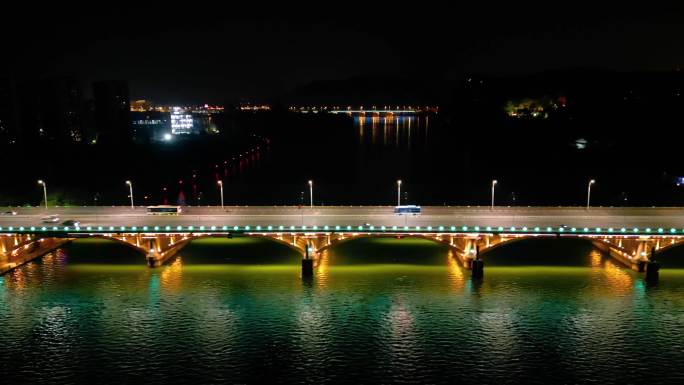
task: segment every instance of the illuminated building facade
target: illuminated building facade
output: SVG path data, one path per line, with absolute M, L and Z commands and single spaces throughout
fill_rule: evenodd
M 191 134 L 196 133 L 193 122 L 193 116 L 189 113 L 183 109 L 179 107 L 174 107 L 170 117 L 171 123 L 171 133 L 174 135 L 180 135 Z
M 211 106 L 207 104 L 199 106 L 157 106 L 148 100 L 136 100 L 131 103 L 130 110 L 132 133 L 135 142 L 142 143 L 150 141 L 161 141 L 168 142 L 180 137 L 205 134 L 215 134 L 220 133 L 217 124 L 217 115 L 222 114 L 224 110 L 222 106 Z

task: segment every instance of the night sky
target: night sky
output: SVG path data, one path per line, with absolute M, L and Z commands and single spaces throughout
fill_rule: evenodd
M 267 99 L 313 81 L 369 77 L 417 79 L 433 84 L 462 78 L 465 73 L 512 75 L 567 68 L 598 68 L 623 71 L 644 70 L 674 70 L 684 63 L 684 28 L 682 6 L 658 6 L 650 1 L 649 7 L 601 6 L 582 7 L 573 2 L 550 2 L 532 7 L 518 4 L 504 7 L 493 2 L 482 6 L 429 7 L 423 4 L 405 5 L 394 4 L 394 8 L 360 7 L 347 3 L 335 8 L 292 8 L 270 9 L 266 2 L 256 8 L 242 8 L 231 5 L 226 9 L 202 3 L 173 6 L 169 3 L 155 7 L 128 6 L 95 8 L 68 6 L 17 9 L 10 18 L 6 12 L 0 31 L 4 52 L 0 76 L 21 79 L 49 76 L 73 76 L 85 83 L 105 79 L 125 79 L 129 81 L 132 99 L 147 98 L 162 103 L 223 102 L 256 99 Z

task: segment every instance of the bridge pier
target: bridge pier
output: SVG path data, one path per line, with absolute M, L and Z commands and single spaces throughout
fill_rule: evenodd
M 149 267 L 154 268 L 159 267 L 174 256 L 188 243 L 193 239 L 196 238 L 196 234 L 189 233 L 187 234 L 107 234 L 104 238 L 112 239 L 124 243 L 137 250 L 145 256 L 146 263 Z
M 480 279 L 483 278 L 484 270 L 484 264 L 483 260 L 479 259 L 475 260 L 471 260 L 471 274 L 472 278 L 476 279 Z
M 655 260 L 655 253 L 657 249 L 659 249 L 660 243 L 659 245 L 659 241 L 656 246 L 651 249 L 650 257 L 646 264 L 646 273 L 645 277 L 646 281 L 650 282 L 654 282 L 658 281 L 659 277 L 660 264 Z
M 646 281 L 653 282 L 658 281 L 659 277 L 660 263 L 654 261 L 650 261 L 646 263 L 646 269 L 645 267 L 646 272 L 645 277 Z
M 184 234 L 180 237 L 177 237 L 165 235 L 160 235 L 151 240 L 150 246 L 147 256 L 148 266 L 153 267 L 159 267 L 177 255 L 183 247 L 184 247 L 194 239 L 198 237 L 196 234 Z
M 148 240 L 148 251 L 146 256 L 146 260 L 148 267 L 157 267 L 161 265 L 159 256 L 157 255 L 156 250 L 156 239 L 152 239 Z M 139 241 L 138 244 L 139 246 Z
M 314 266 L 313 264 L 314 260 L 312 259 L 303 258 L 302 261 L 302 277 L 305 278 L 309 278 L 313 277 Z
M 484 272 L 484 262 L 481 258 L 480 260 L 479 251 L 479 247 L 477 244 L 475 247 L 475 257 L 471 262 L 471 272 L 472 278 L 476 279 L 480 279 L 483 278 Z
M 305 254 L 303 259 L 302 260 L 302 277 L 304 278 L 308 278 L 313 277 L 313 270 L 314 266 L 313 263 L 313 259 L 311 259 L 309 255 L 309 251 L 311 247 L 307 244 L 305 247 Z
M 643 261 L 643 260 L 637 262 L 637 266 L 636 271 L 641 273 L 645 272 L 647 261 Z

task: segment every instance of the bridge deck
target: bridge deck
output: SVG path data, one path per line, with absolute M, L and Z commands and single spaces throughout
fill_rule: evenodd
M 191 227 L 195 232 L 203 226 L 205 231 L 245 231 L 266 231 L 270 225 L 272 230 L 323 230 L 327 226 L 327 231 L 355 231 L 470 232 L 487 231 L 520 233 L 525 232 L 561 234 L 581 233 L 604 234 L 684 234 L 684 208 L 575 208 L 496 208 L 492 210 L 482 207 L 423 207 L 423 213 L 417 216 L 395 215 L 391 206 L 317 207 L 259 206 L 255 207 L 226 207 L 224 211 L 219 207 L 190 207 L 180 216 L 159 216 L 147 215 L 144 208 L 108 207 L 90 207 L 52 208 L 47 211 L 41 208 L 19 208 L 17 216 L 0 216 L 0 232 L 32 231 L 39 229 L 53 230 L 53 225 L 41 223 L 41 217 L 47 214 L 58 214 L 61 222 L 68 219 L 80 221 L 80 229 L 98 230 L 101 226 L 104 231 L 119 230 L 131 231 L 134 226 L 139 232 L 144 227 L 166 231 L 178 230 L 187 231 Z M 57 225 L 59 231 L 64 230 L 62 225 Z

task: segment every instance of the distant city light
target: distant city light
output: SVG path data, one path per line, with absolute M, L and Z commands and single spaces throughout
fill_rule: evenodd
M 170 141 L 172 139 L 172 135 L 170 133 L 166 133 L 164 136 L 164 140 L 166 141 Z
M 249 103 L 242 103 L 244 104 L 240 104 L 239 109 L 242 111 L 250 111 L 254 112 L 263 111 L 270 111 L 271 109 L 270 105 L 264 104 L 258 104 L 254 105 Z

